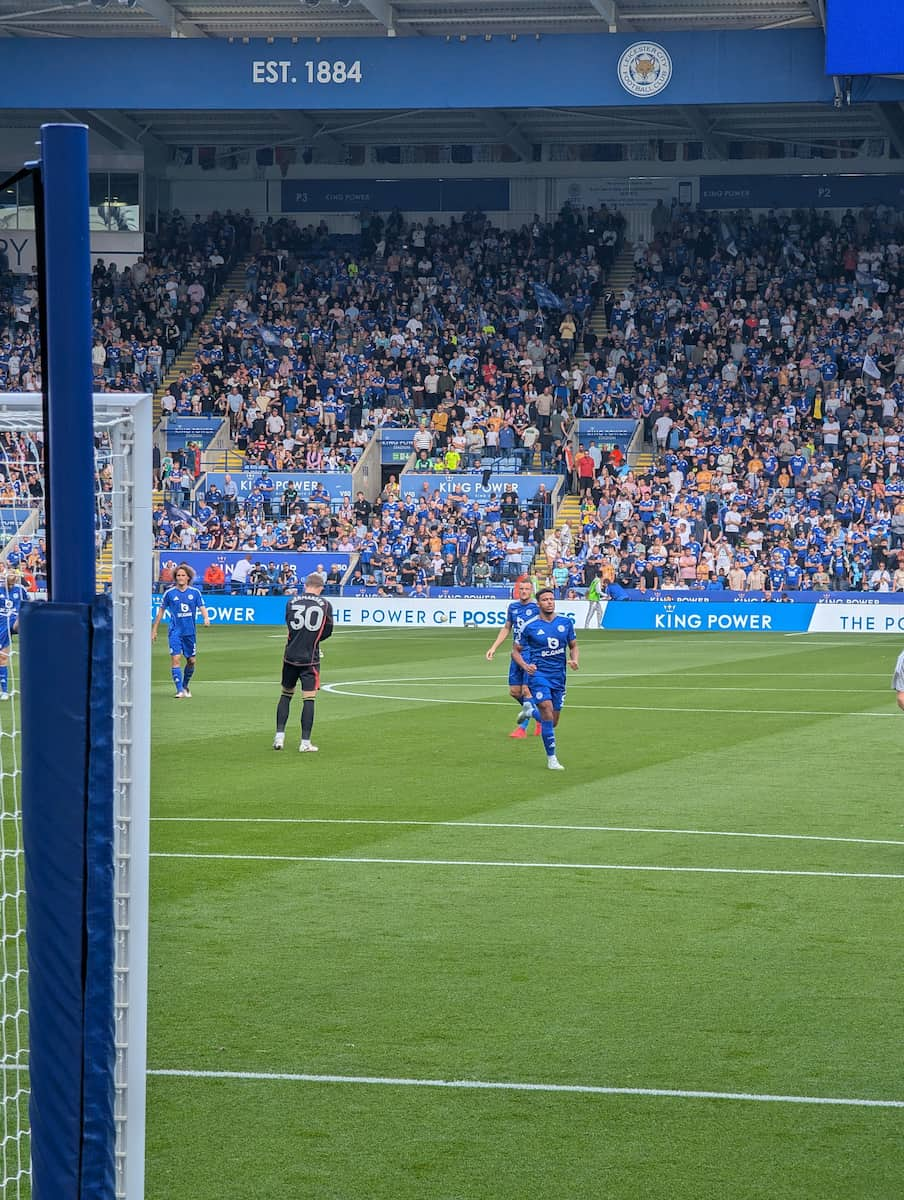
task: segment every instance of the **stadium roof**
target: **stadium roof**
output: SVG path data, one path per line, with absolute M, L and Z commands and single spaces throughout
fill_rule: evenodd
M 353 37 L 382 36 L 471 35 L 526 33 L 655 32 L 665 30 L 795 28 L 823 24 L 824 0 L 501 0 L 495 3 L 484 0 L 240 0 L 182 0 L 174 5 L 167 0 L 79 0 L 54 4 L 52 0 L 0 0 L 0 30 L 10 36 L 95 37 L 175 36 L 224 38 L 250 36 Z
M 317 162 L 342 162 L 348 145 L 505 142 L 514 148 L 519 162 L 530 161 L 533 143 L 637 143 L 653 138 L 702 141 L 708 158 L 724 160 L 729 140 L 807 142 L 818 148 L 823 139 L 889 137 L 904 156 L 904 119 L 897 104 L 861 104 L 835 111 L 823 104 L 705 108 L 671 107 L 566 109 L 338 111 L 313 113 L 230 111 L 189 113 L 133 110 L 125 97 L 121 112 L 98 114 L 0 110 L 0 126 L 33 128 L 41 121 L 78 117 L 116 146 L 203 144 L 240 148 L 279 143 L 314 144 Z M 824 25 L 825 0 L 497 0 L 198 0 L 69 0 L 0 0 L 0 37 L 95 38 L 401 37 L 472 37 L 607 33 L 650 35 L 669 30 L 748 30 L 814 28 Z

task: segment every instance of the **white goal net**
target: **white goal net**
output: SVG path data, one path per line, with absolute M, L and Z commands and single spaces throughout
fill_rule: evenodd
M 110 394 L 94 397 L 96 546 L 98 591 L 112 590 L 114 619 L 115 927 L 115 1040 L 116 1196 L 141 1200 L 143 1193 L 147 920 L 149 701 L 149 632 L 152 539 L 151 526 L 151 397 Z M 0 1083 L 0 1197 L 13 1200 L 30 1196 L 29 1080 L 25 879 L 21 809 L 22 754 L 15 619 L 20 604 L 46 595 L 43 423 L 40 396 L 0 394 L 0 697 L 0 755 L 0 848 L 2 1011 Z

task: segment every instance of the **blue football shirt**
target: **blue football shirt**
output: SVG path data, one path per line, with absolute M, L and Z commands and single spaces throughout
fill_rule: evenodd
M 176 587 L 169 588 L 162 597 L 162 606 L 169 619 L 171 627 L 179 634 L 194 635 L 198 611 L 205 606 L 200 589 L 190 586 L 183 590 Z
M 574 623 L 570 617 L 556 615 L 548 620 L 537 617 L 525 623 L 522 628 L 518 640 L 523 656 L 537 666 L 537 674 L 548 683 L 563 686 L 565 682 L 568 644 L 576 639 Z

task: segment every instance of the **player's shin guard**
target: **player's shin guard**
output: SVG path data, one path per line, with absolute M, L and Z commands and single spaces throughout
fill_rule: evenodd
M 290 709 L 291 697 L 286 695 L 281 695 L 277 708 L 276 723 L 276 730 L 279 734 L 284 732 L 287 724 Z
M 547 757 L 554 757 L 556 753 L 555 727 L 552 721 L 541 721 L 541 733 L 543 742 Z
M 177 694 L 183 690 L 183 675 L 181 667 L 172 667 L 172 677 Z
M 188 691 L 190 682 L 193 676 L 195 669 L 194 664 L 187 664 L 185 668 L 184 668 L 182 685 L 184 690 Z
M 312 699 L 305 699 L 303 703 L 301 719 L 301 735 L 303 741 L 309 741 L 314 723 L 315 701 Z

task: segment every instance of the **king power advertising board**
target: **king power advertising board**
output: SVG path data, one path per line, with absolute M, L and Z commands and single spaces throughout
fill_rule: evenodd
M 767 602 L 742 604 L 697 602 L 640 604 L 627 601 L 603 601 L 598 615 L 585 600 L 558 602 L 557 613 L 574 618 L 579 639 L 603 631 L 624 631 L 717 633 L 734 632 L 756 635 L 797 633 L 870 634 L 904 634 L 904 605 L 859 603 L 829 604 Z M 505 624 L 507 607 L 505 600 L 460 598 L 439 600 L 392 599 L 376 597 L 331 597 L 336 626 L 388 629 L 485 629 L 496 632 Z M 285 618 L 286 600 L 280 597 L 216 596 L 206 597 L 211 621 L 223 625 L 282 626 Z M 156 615 L 160 597 L 154 597 L 153 608 Z

